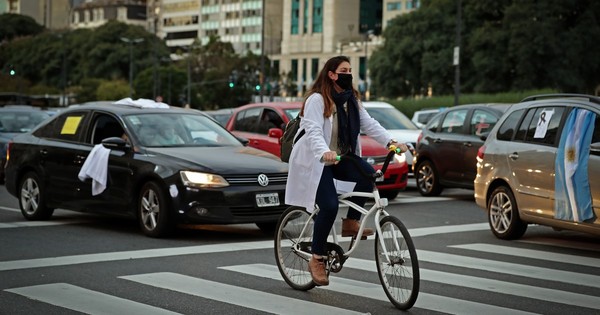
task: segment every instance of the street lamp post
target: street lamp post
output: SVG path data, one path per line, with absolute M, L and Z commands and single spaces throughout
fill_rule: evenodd
M 374 30 L 368 30 L 365 34 L 365 46 L 364 44 L 365 52 L 365 66 L 364 87 L 364 100 L 367 101 L 368 99 L 368 43 L 370 39 L 370 36 L 374 34 Z
M 132 87 L 133 81 L 133 44 L 136 44 L 142 42 L 143 40 L 142 38 L 138 38 L 132 39 L 125 37 L 121 37 L 120 39 L 124 42 L 128 43 L 129 47 L 129 57 L 130 61 L 129 70 L 129 85 L 130 91 L 129 95 L 131 99 L 132 96 L 133 90 L 133 85 Z

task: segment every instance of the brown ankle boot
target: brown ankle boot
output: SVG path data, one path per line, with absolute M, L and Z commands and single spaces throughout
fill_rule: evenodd
M 356 237 L 358 233 L 360 226 L 360 224 L 358 220 L 350 219 L 345 218 L 347 219 L 343 219 L 342 224 L 342 237 L 353 236 L 351 237 Z M 367 228 L 365 227 L 363 231 L 361 239 L 363 240 L 367 238 L 367 236 L 373 235 L 374 233 L 373 229 Z
M 311 274 L 314 283 L 319 286 L 327 286 L 329 283 L 328 277 L 325 268 L 325 262 L 321 259 L 317 259 L 311 256 L 308 266 L 309 271 Z

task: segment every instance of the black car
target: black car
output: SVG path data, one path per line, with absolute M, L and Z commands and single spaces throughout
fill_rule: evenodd
M 510 106 L 510 104 L 469 104 L 452 107 L 434 116 L 421 131 L 416 146 L 416 154 L 413 161 L 416 184 L 421 196 L 438 196 L 445 187 L 473 189 L 474 180 L 477 173 L 476 160 L 478 150 L 484 142 L 485 138 L 502 115 Z
M 50 218 L 55 208 L 115 214 L 137 218 L 145 235 L 156 237 L 166 236 L 177 223 L 229 224 L 236 223 L 254 223 L 265 231 L 271 231 L 286 207 L 283 203 L 288 168 L 277 157 L 260 150 L 244 146 L 240 141 L 207 115 L 195 110 L 172 107 L 158 108 L 134 103 L 134 105 L 105 104 L 76 106 L 62 111 L 31 132 L 15 137 L 9 147 L 9 158 L 6 169 L 6 187 L 8 192 L 18 198 L 22 214 L 29 220 L 42 220 Z M 99 153 L 89 157 L 92 167 L 82 172 L 83 166 L 91 152 L 96 149 Z M 105 176 L 95 176 L 94 171 L 102 172 L 103 167 L 107 170 Z M 99 152 L 110 150 L 107 159 Z M 102 190 L 102 180 L 106 181 Z
M 4 166 L 6 162 L 6 152 L 8 142 L 14 137 L 19 134 L 31 131 L 35 127 L 43 121 L 49 118 L 50 114 L 36 107 L 25 105 L 8 105 L 10 106 L 0 107 L 0 184 L 4 184 Z

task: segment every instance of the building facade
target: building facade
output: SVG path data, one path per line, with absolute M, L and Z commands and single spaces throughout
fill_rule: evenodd
M 146 10 L 146 0 L 86 0 L 74 5 L 71 9 L 70 28 L 74 29 L 79 28 L 94 28 L 102 25 L 109 21 L 114 20 L 129 24 L 145 26 L 147 21 Z
M 69 27 L 69 15 L 71 4 L 71 0 L 0 0 L 0 13 L 11 13 L 25 15 L 32 17 L 37 23 L 44 26 L 49 29 L 64 29 Z

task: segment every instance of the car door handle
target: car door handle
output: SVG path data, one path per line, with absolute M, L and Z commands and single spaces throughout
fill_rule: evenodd
M 439 143 L 443 142 L 443 140 L 439 138 L 436 138 L 434 139 L 433 140 L 434 143 Z
M 49 155 L 48 154 L 48 150 L 44 149 L 42 149 L 38 152 L 40 152 L 40 155 L 45 156 Z
M 468 147 L 472 147 L 472 143 L 470 142 L 463 142 L 463 145 Z
M 519 156 L 517 152 L 515 152 L 513 153 L 508 155 L 508 157 L 512 160 L 517 160 Z

